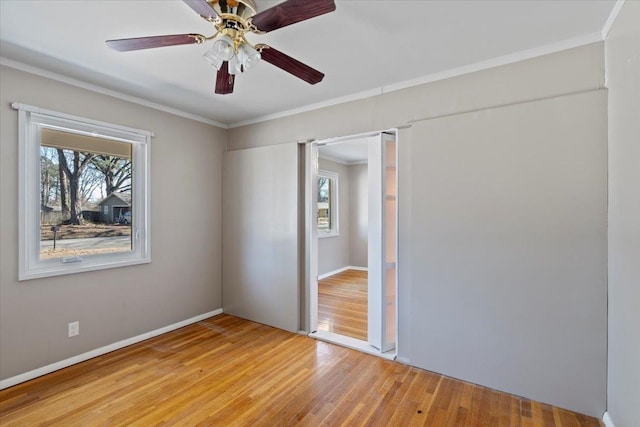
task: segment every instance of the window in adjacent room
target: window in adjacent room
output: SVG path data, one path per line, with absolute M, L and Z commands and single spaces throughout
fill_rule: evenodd
M 338 174 L 335 172 L 320 170 L 318 173 L 318 186 L 317 211 L 318 237 L 329 237 L 338 235 Z
M 21 280 L 150 262 L 148 223 L 148 206 L 149 146 L 150 132 L 118 126 L 17 104 L 12 105 L 19 110 L 20 149 L 19 213 L 19 279 Z

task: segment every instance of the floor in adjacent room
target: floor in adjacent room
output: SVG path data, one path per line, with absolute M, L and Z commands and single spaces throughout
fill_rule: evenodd
M 62 425 L 66 426 L 121 425 L 131 426 L 170 425 L 254 426 L 323 425 L 438 426 L 521 426 L 601 426 L 597 419 L 447 377 L 300 335 L 223 314 L 12 387 L 0 392 L 0 426 Z
M 367 317 L 368 313 L 367 290 L 367 279 L 368 275 L 367 271 L 347 270 L 318 281 L 318 330 L 330 332 L 367 341 Z

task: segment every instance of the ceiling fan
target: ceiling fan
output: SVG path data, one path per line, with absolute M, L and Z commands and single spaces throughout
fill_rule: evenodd
M 324 74 L 293 58 L 265 44 L 251 45 L 245 37 L 246 33 L 262 34 L 302 21 L 334 11 L 336 7 L 333 0 L 287 0 L 259 13 L 253 0 L 182 0 L 203 18 L 214 25 L 216 33 L 209 37 L 199 34 L 184 34 L 155 36 L 110 40 L 105 42 L 109 47 L 118 51 L 129 51 L 177 45 L 198 44 L 213 40 L 212 47 L 203 56 L 217 71 L 215 94 L 228 94 L 233 92 L 235 76 L 250 68 L 261 59 L 311 84 L 315 84 L 323 80 Z

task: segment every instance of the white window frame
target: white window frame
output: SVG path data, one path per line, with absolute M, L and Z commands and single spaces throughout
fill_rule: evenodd
M 328 231 L 318 230 L 318 238 L 326 238 L 339 236 L 339 214 L 338 216 L 339 208 L 339 175 L 337 172 L 324 170 L 318 170 L 317 178 L 323 177 L 329 179 L 331 188 L 330 195 L 330 219 L 331 227 Z M 317 210 L 317 200 L 316 202 L 316 212 Z
M 149 195 L 150 179 L 150 141 L 153 134 L 147 131 L 97 121 L 17 103 L 12 103 L 12 108 L 18 110 L 19 136 L 19 188 L 18 195 L 19 225 L 19 272 L 18 277 L 20 281 L 32 279 L 126 266 L 151 262 L 150 241 Z M 42 128 L 61 130 L 67 132 L 124 142 L 131 144 L 133 157 L 132 195 L 135 205 L 133 210 L 132 251 L 71 257 L 40 259 L 40 202 L 39 198 L 40 174 L 40 136 Z

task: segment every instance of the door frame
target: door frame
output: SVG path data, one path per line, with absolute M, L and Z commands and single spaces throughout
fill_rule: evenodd
M 395 150 L 397 159 L 399 139 L 398 127 L 381 130 L 344 136 L 304 141 L 304 211 L 305 219 L 304 246 L 305 258 L 304 263 L 305 281 L 305 299 L 302 303 L 306 310 L 303 328 L 311 337 L 332 342 L 372 354 L 395 360 L 399 344 L 399 269 L 398 260 L 399 218 L 398 214 L 400 199 L 398 188 L 398 181 L 399 169 L 396 169 L 396 213 L 395 230 L 396 239 L 395 306 L 395 348 L 389 352 L 383 353 L 369 344 L 357 339 L 333 334 L 329 338 L 323 334 L 318 334 L 317 328 L 318 320 L 318 246 L 317 213 L 315 207 L 315 196 L 317 192 L 318 147 L 322 145 L 333 144 L 391 134 L 395 136 L 396 145 Z M 384 168 L 384 164 L 379 167 Z

